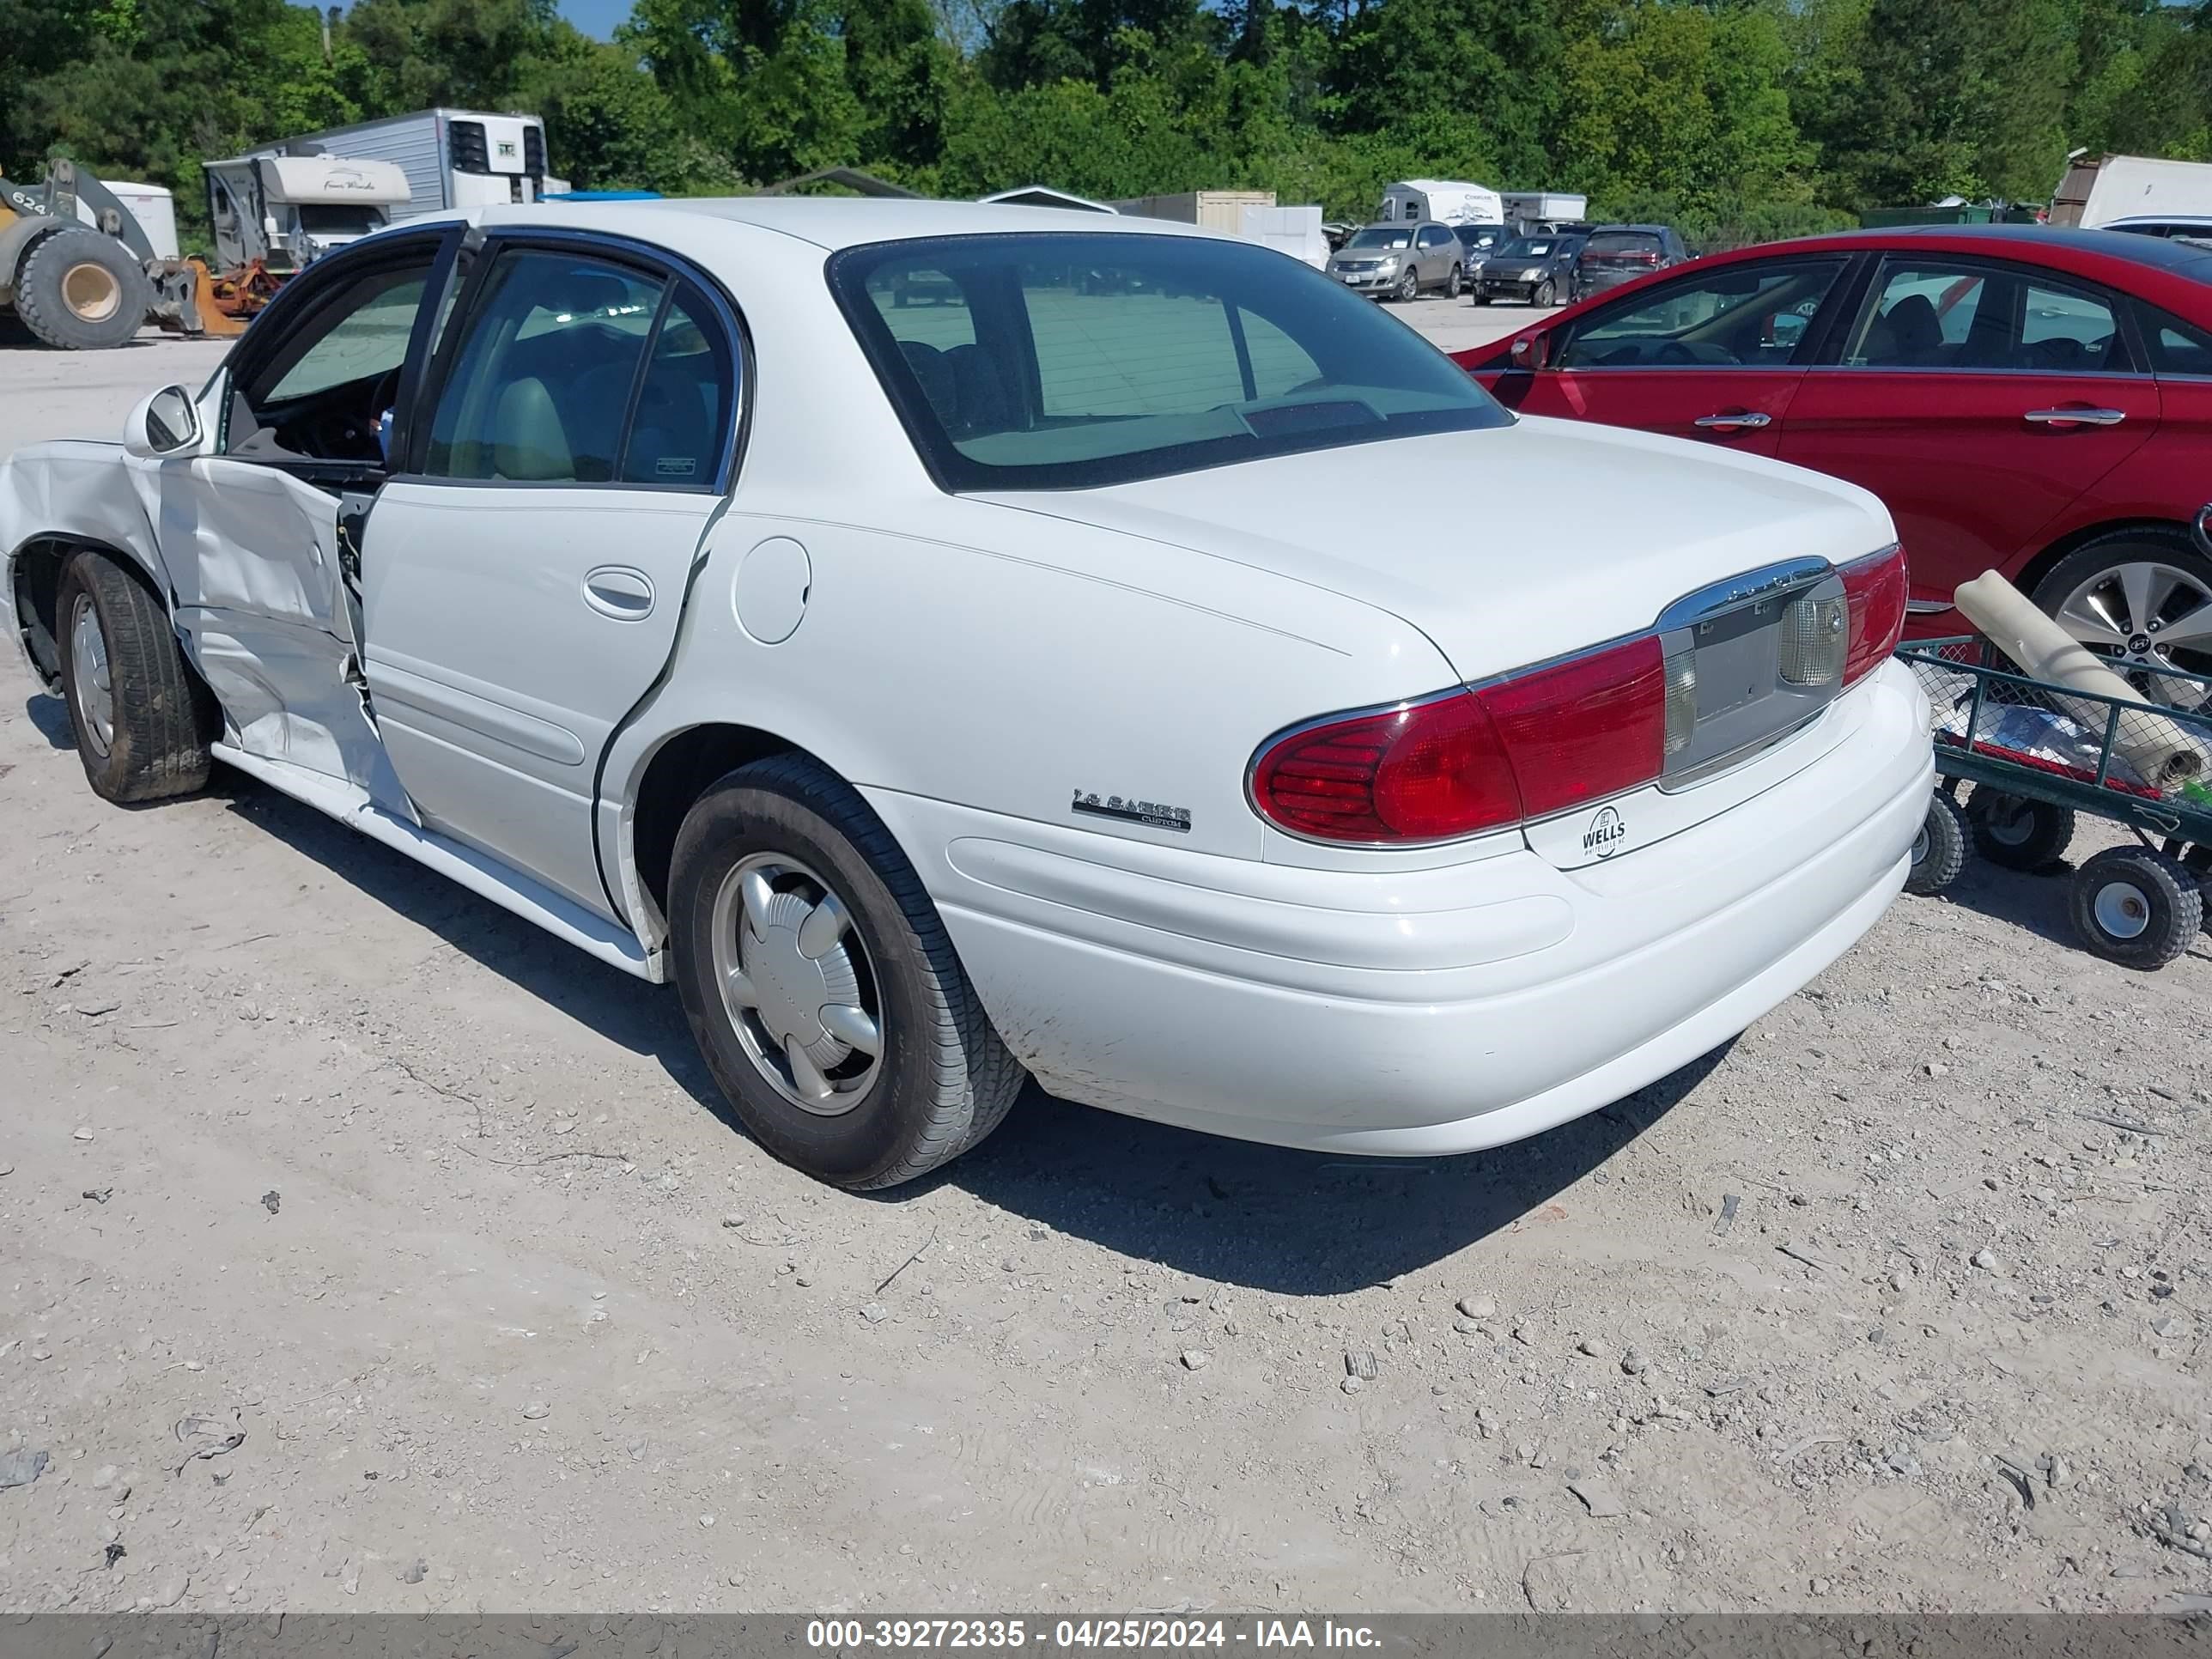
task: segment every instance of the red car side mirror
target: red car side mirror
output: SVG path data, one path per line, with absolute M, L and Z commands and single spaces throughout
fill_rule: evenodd
M 1544 368 L 1549 356 L 1548 337 L 1542 333 L 1534 333 L 1516 337 L 1511 343 L 1509 355 L 1515 368 L 1532 372 Z

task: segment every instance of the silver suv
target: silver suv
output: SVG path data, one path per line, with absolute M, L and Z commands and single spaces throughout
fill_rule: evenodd
M 1450 227 L 1437 222 L 1374 223 L 1358 229 L 1329 259 L 1328 274 L 1349 288 L 1392 299 L 1411 301 L 1424 289 L 1439 289 L 1449 298 L 1457 298 L 1463 279 L 1463 246 Z

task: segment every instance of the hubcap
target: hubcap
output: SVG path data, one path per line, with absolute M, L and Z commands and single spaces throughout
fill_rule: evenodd
M 1930 846 L 1930 837 L 1924 825 L 1917 834 L 1911 848 L 1911 863 L 1916 866 L 1924 864 L 1928 856 Z
M 97 264 L 88 262 L 71 266 L 64 275 L 61 286 L 64 301 L 73 314 L 85 322 L 103 322 L 114 315 L 121 305 L 122 288 L 113 274 Z
M 781 854 L 758 854 L 742 860 L 726 877 L 716 896 L 712 921 L 714 966 L 726 1015 L 755 1068 L 789 1103 L 816 1115 L 837 1116 L 858 1106 L 880 1067 L 884 1045 L 880 987 L 872 960 L 842 900 L 813 869 Z
M 97 613 L 88 596 L 77 596 L 71 619 L 72 689 L 82 729 L 80 735 L 102 757 L 109 754 L 113 737 L 113 695 L 108 653 Z
M 2142 890 L 2131 883 L 2115 880 L 2099 887 L 2093 902 L 2093 912 L 2100 927 L 2111 937 L 2124 940 L 2138 938 L 2148 929 L 2151 913 L 2150 901 Z
M 2152 683 L 2144 688 L 2163 701 L 2191 708 L 2203 701 L 2203 691 L 2188 682 L 2161 677 L 2160 671 L 2177 667 L 2197 674 L 2212 673 L 2212 588 L 2191 572 L 2159 562 L 2142 562 L 2112 567 L 2081 582 L 2057 609 L 2057 620 L 2073 637 L 2112 659 L 2117 671 L 2134 673 Z

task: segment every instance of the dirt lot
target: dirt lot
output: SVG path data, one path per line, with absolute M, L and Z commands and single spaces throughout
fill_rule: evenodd
M 2141 1609 L 2212 1591 L 2212 1397 L 2207 1391 L 2212 951 L 2146 977 L 2101 964 L 2068 939 L 2063 881 L 1975 871 L 1945 901 L 1902 900 L 1864 944 L 1723 1054 L 1537 1142 L 1470 1158 L 1394 1164 L 1321 1160 L 1158 1129 L 1030 1095 L 998 1137 L 933 1183 L 872 1199 L 823 1191 L 771 1163 L 721 1121 L 672 994 L 626 979 L 234 774 L 202 798 L 134 812 L 101 805 L 83 786 L 62 715 L 9 659 L 0 687 L 0 1607 L 299 1609 L 1656 1608 Z M 0 447 L 40 431 L 112 429 L 135 387 L 204 373 L 208 350 L 164 347 L 32 364 L 72 402 L 9 394 Z

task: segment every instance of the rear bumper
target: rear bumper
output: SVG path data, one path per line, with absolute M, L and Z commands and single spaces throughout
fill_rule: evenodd
M 1060 1096 L 1244 1139 L 1364 1153 L 1426 1155 L 1468 1151 L 1525 1137 L 1620 1098 L 1724 1042 L 1810 980 L 1871 926 L 1901 886 L 1933 778 L 1924 702 L 1908 673 L 1893 664 L 1822 718 L 1848 723 L 1818 761 L 1716 817 L 1617 860 L 1563 872 L 1525 848 L 1428 870 L 1368 873 L 1299 869 L 1203 856 L 880 793 L 870 797 L 916 861 L 1000 1033 L 1044 1085 Z

